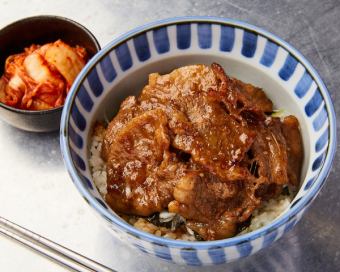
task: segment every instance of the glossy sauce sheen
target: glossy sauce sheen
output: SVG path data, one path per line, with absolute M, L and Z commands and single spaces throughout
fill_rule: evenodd
M 103 157 L 107 163 L 107 175 L 108 179 L 106 200 L 113 209 L 121 213 L 148 216 L 167 209 L 186 218 L 187 226 L 198 233 L 205 240 L 221 239 L 233 236 L 237 233 L 238 226 L 250 218 L 253 211 L 265 200 L 278 196 L 286 184 L 297 188 L 300 178 L 300 172 L 303 154 L 301 137 L 297 119 L 292 115 L 283 120 L 266 115 L 274 110 L 272 104 L 261 89 L 226 76 L 222 68 L 217 63 L 210 66 L 196 65 L 182 67 L 166 75 L 150 74 L 148 85 L 144 87 L 139 97 L 129 97 L 123 102 L 119 111 L 106 129 L 102 153 Z

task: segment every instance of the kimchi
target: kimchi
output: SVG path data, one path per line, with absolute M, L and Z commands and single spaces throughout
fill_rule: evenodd
M 19 109 L 32 110 L 46 110 L 58 107 L 63 105 L 68 92 L 74 80 L 86 63 L 87 57 L 87 53 L 85 48 L 78 46 L 73 47 L 60 40 L 42 45 L 32 45 L 24 50 L 24 52 L 10 56 L 6 59 L 4 73 L 0 80 L 0 102 Z

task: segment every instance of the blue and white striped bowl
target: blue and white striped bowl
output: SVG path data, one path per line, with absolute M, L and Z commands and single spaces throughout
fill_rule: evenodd
M 140 27 L 123 35 L 109 44 L 90 61 L 78 77 L 71 90 L 64 107 L 61 125 L 61 147 L 66 166 L 76 187 L 90 206 L 94 208 L 116 236 L 144 252 L 175 263 L 193 265 L 204 265 L 225 263 L 254 253 L 278 239 L 296 224 L 323 185 L 330 170 L 336 147 L 336 124 L 334 111 L 329 93 L 320 77 L 308 61 L 293 47 L 273 34 L 254 26 L 241 22 L 227 19 L 208 17 L 186 17 L 163 20 Z M 305 153 L 302 184 L 298 193 L 288 209 L 277 219 L 268 225 L 251 233 L 228 239 L 208 242 L 191 242 L 172 240 L 155 236 L 136 229 L 117 216 L 105 203 L 93 183 L 89 169 L 89 146 L 91 129 L 96 120 L 111 119 L 118 109 L 119 104 L 126 96 L 137 94 L 147 82 L 148 74 L 152 72 L 165 73 L 183 65 L 200 63 L 211 64 L 213 61 L 221 64 L 229 75 L 263 88 L 274 103 L 276 108 L 281 108 L 298 117 L 301 125 Z

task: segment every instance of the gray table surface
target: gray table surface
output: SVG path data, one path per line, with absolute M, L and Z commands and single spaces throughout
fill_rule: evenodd
M 0 214 L 31 229 L 120 271 L 340 271 L 340 184 L 339 152 L 337 155 L 327 182 L 323 189 L 302 220 L 294 229 L 273 245 L 255 255 L 230 264 L 204 268 L 195 268 L 173 265 L 144 255 L 127 247 L 115 239 L 98 223 L 96 218 L 76 191 L 64 167 L 59 149 L 58 133 L 46 134 L 33 134 L 20 131 L 0 121 Z M 69 1 L 65 0 L 53 1 L 12 1 L 0 0 L 0 27 L 20 18 L 40 14 L 55 14 L 72 18 L 88 27 L 97 37 L 102 46 L 114 38 L 132 28 L 151 21 L 174 16 L 193 15 L 210 15 L 240 19 L 264 28 L 278 35 L 302 52 L 318 71 L 325 82 L 332 96 L 337 114 L 339 114 L 340 97 L 337 93 L 340 85 L 340 2 L 336 0 L 270 1 L 251 0 L 239 1 L 204 0 L 200 1 L 156 1 L 138 0 L 134 1 L 86 0 Z M 60 267 L 0 236 L 0 271 L 64 271 Z

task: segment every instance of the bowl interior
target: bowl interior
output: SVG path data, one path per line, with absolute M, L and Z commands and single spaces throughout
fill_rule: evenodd
M 302 172 L 301 187 L 293 202 L 283 215 L 267 226 L 255 232 L 257 234 L 286 222 L 295 205 L 303 207 L 301 199 L 310 200 L 321 186 L 329 169 L 324 170 L 324 176 L 318 180 L 318 175 L 327 155 L 330 141 L 334 149 L 334 139 L 330 138 L 334 131 L 333 109 L 326 90 L 319 77 L 306 60 L 294 49 L 271 34 L 245 24 L 236 24 L 227 20 L 200 20 L 196 22 L 184 20 L 180 22 L 172 22 L 134 31 L 115 41 L 101 52 L 90 62 L 74 85 L 63 112 L 61 134 L 61 144 L 66 164 L 77 187 L 90 204 L 108 220 L 137 235 L 160 241 L 130 227 L 119 219 L 111 209 L 106 205 L 93 184 L 88 163 L 90 137 L 94 123 L 103 120 L 110 120 L 118 110 L 123 99 L 130 95 L 138 95 L 148 80 L 148 75 L 153 72 L 166 73 L 184 65 L 203 63 L 208 64 L 216 62 L 222 65 L 227 74 L 262 88 L 274 103 L 276 109 L 284 109 L 287 113 L 295 115 L 299 120 L 302 133 L 304 149 L 304 159 Z M 239 242 L 242 236 L 229 240 Z M 250 234 L 244 236 L 244 239 L 257 236 Z

